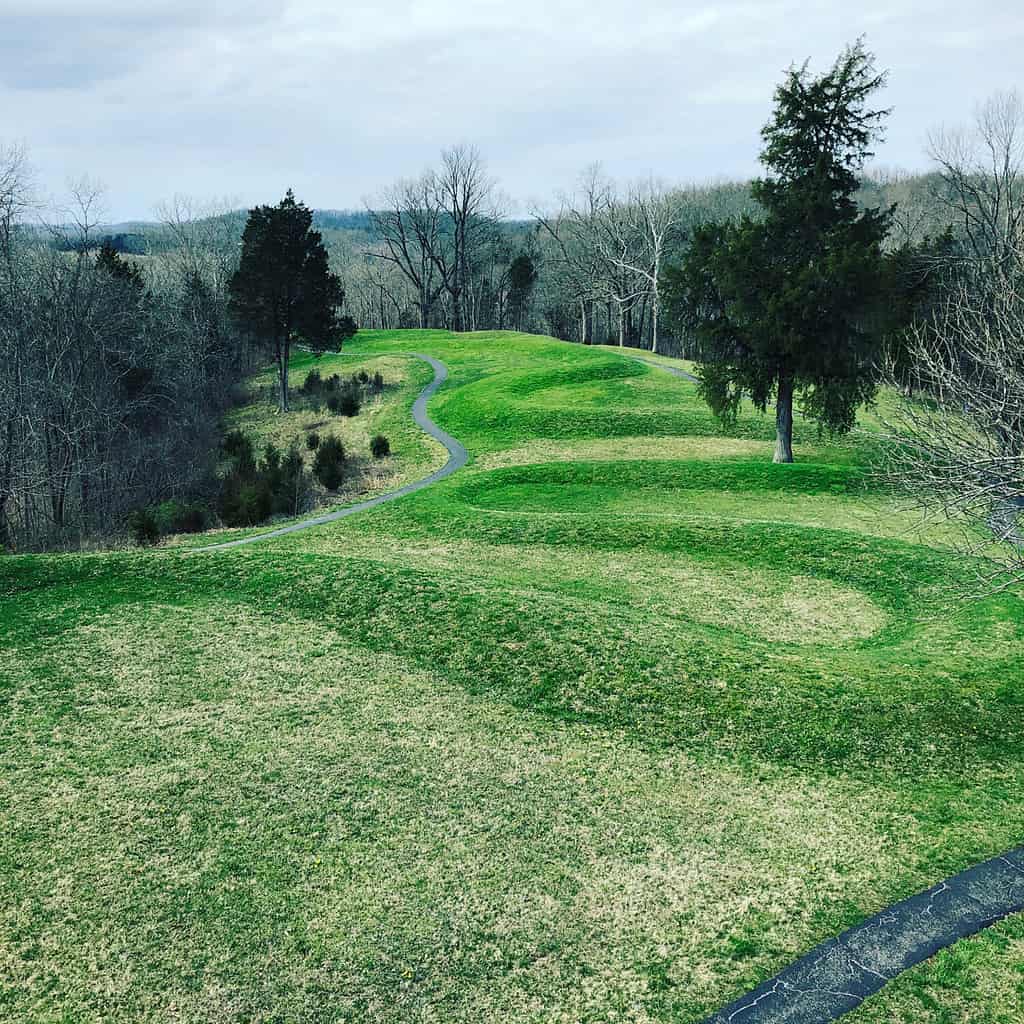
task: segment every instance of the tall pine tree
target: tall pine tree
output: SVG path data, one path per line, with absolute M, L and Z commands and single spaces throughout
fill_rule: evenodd
M 884 85 L 885 74 L 876 72 L 873 58 L 860 41 L 845 50 L 827 73 L 814 79 L 806 65 L 791 69 L 775 93 L 774 116 L 763 129 L 762 161 L 770 173 L 754 183 L 752 193 L 764 209 L 764 217 L 697 228 L 683 266 L 667 271 L 662 289 L 671 317 L 694 334 L 698 345 L 702 394 L 718 417 L 734 420 L 745 394 L 763 411 L 771 400 L 776 404 L 776 462 L 792 462 L 793 396 L 799 397 L 804 412 L 828 428 L 843 433 L 854 426 L 857 407 L 873 398 L 876 388 L 876 357 L 883 332 L 881 243 L 888 226 L 890 211 L 860 210 L 855 201 L 859 173 L 888 111 L 869 108 L 869 98 Z
M 339 278 L 329 270 L 327 254 L 320 233 L 312 228 L 312 213 L 305 205 L 296 201 L 290 188 L 278 206 L 259 206 L 250 211 L 243 235 L 240 265 L 229 285 L 232 312 L 257 340 L 272 351 L 278 368 L 280 410 L 288 410 L 288 373 L 291 345 L 297 337 L 318 351 L 339 346 L 342 340 L 354 332 L 354 324 L 347 318 L 338 317 L 344 294 Z

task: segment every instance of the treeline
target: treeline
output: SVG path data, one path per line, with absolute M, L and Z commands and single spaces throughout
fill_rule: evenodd
M 583 170 L 573 190 L 554 196 L 548 205 L 525 218 L 513 219 L 497 183 L 487 173 L 482 156 L 470 147 L 444 151 L 437 169 L 380 191 L 363 211 L 313 211 L 313 226 L 320 232 L 346 296 L 344 311 L 364 328 L 438 327 L 459 330 L 517 329 L 585 343 L 655 347 L 668 354 L 692 354 L 693 340 L 664 318 L 655 284 L 666 266 L 683 260 L 697 225 L 764 214 L 747 182 L 676 185 L 654 180 L 617 182 L 595 165 Z M 891 250 L 938 236 L 951 222 L 942 175 L 876 171 L 862 176 L 856 200 L 865 208 L 895 208 L 885 245 Z M 95 234 L 97 243 L 107 235 L 118 250 L 162 261 L 180 251 L 183 234 L 202 235 L 219 249 L 240 247 L 245 211 L 211 207 L 180 198 L 160 209 L 160 222 Z

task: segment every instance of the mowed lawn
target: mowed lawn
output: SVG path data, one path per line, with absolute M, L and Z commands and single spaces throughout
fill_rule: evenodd
M 1024 600 L 1014 592 L 962 601 L 976 573 L 941 530 L 925 530 L 875 487 L 867 468 L 875 436 L 869 428 L 837 443 L 798 423 L 796 466 L 771 466 L 773 423 L 752 411 L 724 432 L 685 381 L 615 353 L 516 334 L 360 333 L 336 361 L 343 370 L 422 351 L 444 360 L 452 377 L 430 406 L 435 421 L 466 444 L 473 463 L 438 486 L 328 526 L 221 553 L 155 552 L 0 558 L 0 1019 L 5 1021 L 528 1022 L 697 1021 L 835 932 L 955 871 L 1018 843 L 1024 833 Z M 1015 1022 L 1024 1014 L 1024 922 L 1013 918 L 898 980 L 851 1020 Z M 430 378 L 410 359 L 405 381 Z

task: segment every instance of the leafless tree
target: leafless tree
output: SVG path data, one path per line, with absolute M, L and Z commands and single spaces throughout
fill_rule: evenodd
M 944 129 L 931 134 L 929 150 L 939 169 L 936 197 L 954 216 L 957 227 L 968 244 L 971 256 L 983 273 L 1002 273 L 1019 260 L 1024 236 L 1024 102 L 1017 92 L 995 94 L 977 109 L 973 126 L 966 129 Z
M 430 327 L 432 313 L 441 292 L 446 286 L 445 278 L 439 271 L 439 265 L 447 268 L 446 261 L 437 259 L 441 249 L 441 225 L 443 213 L 430 173 L 417 179 L 401 181 L 383 193 L 369 208 L 372 224 L 382 243 L 366 252 L 374 258 L 392 263 L 416 291 L 420 328 Z
M 993 279 L 993 288 L 981 290 L 968 278 L 953 287 L 930 322 L 917 325 L 912 337 L 911 353 L 924 395 L 920 400 L 905 398 L 891 418 L 886 470 L 891 482 L 912 496 L 920 509 L 961 522 L 979 540 L 994 538 L 1016 552 L 997 562 L 992 579 L 1024 579 L 1024 314 L 1023 278 L 1006 275 Z M 891 384 L 897 385 L 897 373 L 891 373 Z M 1008 254 L 1019 260 L 1023 253 Z
M 621 269 L 637 274 L 646 281 L 651 305 L 652 337 L 652 352 L 658 353 L 660 311 L 658 285 L 669 243 L 682 215 L 681 193 L 651 178 L 631 185 L 626 200 L 625 209 L 638 237 L 643 240 L 643 246 L 635 255 L 627 254 L 620 260 Z
M 367 205 L 373 224 L 383 243 L 367 250 L 367 255 L 393 264 L 416 291 L 420 326 L 428 327 L 435 309 L 442 308 L 452 329 L 459 331 L 476 328 L 481 321 L 480 292 L 475 286 L 497 236 L 497 224 L 502 213 L 500 198 L 477 149 L 467 146 L 457 146 L 443 151 L 439 168 L 427 171 L 417 179 L 400 181 Z
M 626 318 L 641 293 L 634 275 L 622 266 L 623 258 L 631 244 L 629 227 L 614 191 L 615 186 L 597 163 L 583 169 L 574 192 L 559 196 L 557 211 L 551 214 L 536 210 L 533 215 L 555 250 L 548 264 L 557 271 L 564 287 L 578 311 L 579 340 L 586 345 L 593 340 L 593 305 L 606 299 L 616 304 L 620 345 L 625 341 Z
M 245 225 L 245 214 L 240 204 L 227 198 L 208 201 L 177 193 L 171 200 L 157 205 L 157 217 L 173 243 L 168 253 L 168 261 L 182 281 L 191 278 L 200 280 L 218 297 L 226 296 L 228 282 L 238 266 L 242 233 Z

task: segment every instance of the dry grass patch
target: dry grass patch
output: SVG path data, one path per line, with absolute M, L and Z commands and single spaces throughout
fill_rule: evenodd
M 28 655 L 8 681 L 16 695 L 3 732 L 2 852 L 11 868 L 0 882 L 7 1009 L 15 1020 L 49 1019 L 55 1010 L 78 1019 L 463 1021 L 660 1020 L 696 1016 L 827 933 L 838 900 L 871 911 L 884 900 L 877 888 L 901 856 L 890 836 L 911 842 L 916 825 L 906 815 L 895 824 L 885 795 L 838 781 L 798 778 L 770 770 L 701 766 L 681 752 L 656 753 L 604 729 L 561 725 L 464 692 L 414 664 L 342 644 L 328 626 L 218 605 L 127 607 L 71 631 L 60 648 Z M 49 715 L 59 693 L 65 709 L 57 726 Z
M 559 592 L 566 597 L 591 600 L 612 607 L 629 607 L 661 618 L 661 630 L 672 630 L 689 620 L 769 640 L 835 647 L 869 637 L 886 625 L 888 615 L 863 592 L 822 579 L 743 566 L 709 565 L 681 554 L 664 555 L 645 551 L 613 552 L 543 545 L 502 545 L 470 541 L 390 540 L 385 547 L 364 534 L 329 528 L 286 542 L 306 550 L 341 553 L 435 572 L 503 590 Z
M 474 461 L 474 468 L 484 470 L 556 462 L 618 461 L 624 459 L 653 460 L 702 459 L 765 455 L 770 459 L 773 448 L 768 442 L 716 437 L 632 437 L 566 442 L 543 440 L 505 450 L 483 454 Z

